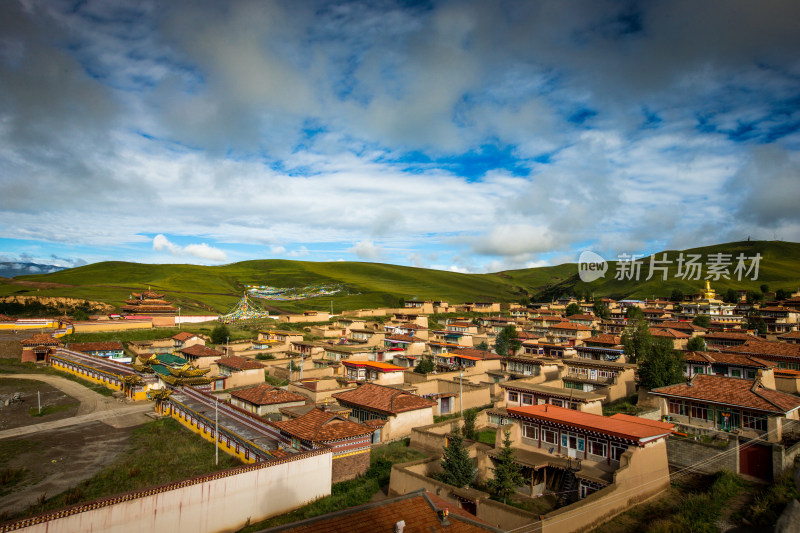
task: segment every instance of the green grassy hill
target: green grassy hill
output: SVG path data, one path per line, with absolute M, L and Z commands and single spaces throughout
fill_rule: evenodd
M 396 305 L 398 298 L 427 300 L 440 299 L 455 303 L 470 301 L 492 301 L 515 302 L 533 294 L 546 298 L 588 290 L 597 296 L 632 297 L 668 296 L 675 287 L 687 294 L 699 291 L 704 281 L 686 281 L 673 277 L 677 267 L 673 264 L 666 283 L 659 278 L 646 281 L 649 259 L 644 258 L 640 282 L 615 280 L 616 263 L 611 261 L 605 278 L 586 284 L 579 280 L 576 263 L 487 274 L 465 274 L 376 263 L 336 262 L 321 263 L 280 260 L 258 260 L 213 267 L 189 265 L 154 265 L 120 262 L 104 262 L 48 274 L 24 276 L 0 282 L 0 296 L 15 295 L 72 297 L 121 305 L 130 293 L 150 288 L 167 294 L 167 298 L 188 313 L 210 311 L 225 312 L 235 304 L 248 284 L 281 287 L 303 287 L 316 284 L 337 285 L 343 290 L 335 295 L 288 302 L 264 302 L 285 310 L 329 309 L 333 301 L 334 310 Z M 755 281 L 720 280 L 713 286 L 719 293 L 728 288 L 756 289 L 765 282 L 774 290 L 780 288 L 795 290 L 800 286 L 800 243 L 755 241 L 723 244 L 683 251 L 704 255 L 719 252 L 762 256 L 759 279 Z M 670 250 L 667 257 L 675 261 L 679 252 Z

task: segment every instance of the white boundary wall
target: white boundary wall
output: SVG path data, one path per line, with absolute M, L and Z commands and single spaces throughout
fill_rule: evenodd
M 19 531 L 27 533 L 59 533 L 90 532 L 127 533 L 134 531 L 181 533 L 225 532 L 240 529 L 248 519 L 255 522 L 292 510 L 329 494 L 331 490 L 331 467 L 332 455 L 330 450 L 316 450 L 265 463 L 259 463 L 193 479 L 84 504 L 0 526 L 0 531 Z

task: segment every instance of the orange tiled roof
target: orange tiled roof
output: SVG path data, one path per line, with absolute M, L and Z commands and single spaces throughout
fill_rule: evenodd
M 272 425 L 296 438 L 313 442 L 325 442 L 365 435 L 373 433 L 374 429 L 361 424 L 344 419 L 340 415 L 314 408 L 307 413 L 291 420 L 271 422 Z
M 239 356 L 230 356 L 228 357 L 223 357 L 216 360 L 216 364 L 239 370 L 244 370 L 261 369 L 266 366 L 254 360 Z
M 403 412 L 433 407 L 437 403 L 404 391 L 371 383 L 366 383 L 355 389 L 332 395 L 339 401 L 390 414 L 397 414 Z
M 0 322 L 14 322 L 17 320 L 13 318 L 3 314 L 0 314 Z
M 29 338 L 19 342 L 24 346 L 31 346 L 44 345 L 51 346 L 62 345 L 61 341 L 53 337 L 49 334 L 43 333 L 39 333 L 41 334 L 36 334 Z
M 665 321 L 661 323 L 660 322 L 659 327 L 666 328 L 674 329 L 680 331 L 684 331 L 703 332 L 707 331 L 707 329 L 689 322 L 673 321 Z
M 346 360 L 341 362 L 346 366 L 355 367 L 364 367 L 384 372 L 401 371 L 409 370 L 407 368 L 383 362 L 363 361 L 352 361 Z
M 417 337 L 406 335 L 392 335 L 385 338 L 385 340 L 391 340 L 409 342 L 425 342 L 424 340 Z
M 270 405 L 294 402 L 306 402 L 306 397 L 285 390 L 280 388 L 274 387 L 265 383 L 231 392 L 231 396 L 241 399 L 255 405 Z
M 576 315 L 571 315 L 567 317 L 566 316 L 567 320 L 589 320 L 594 321 L 598 320 L 598 317 L 594 315 L 586 314 L 574 314 Z
M 788 332 L 778 336 L 778 338 L 785 339 L 800 339 L 800 331 L 791 331 L 789 332 Z
M 549 330 L 550 329 L 574 330 L 579 331 L 590 331 L 593 329 L 590 327 L 582 324 L 578 324 L 569 322 L 561 322 L 561 323 L 550 326 Z
M 751 340 L 758 340 L 758 338 L 748 333 L 730 332 L 710 332 L 705 335 L 705 339 L 736 340 L 748 341 Z
M 405 522 L 405 533 L 440 532 L 463 533 L 477 533 L 489 531 L 499 532 L 501 530 L 486 524 L 454 504 L 423 490 L 419 490 L 405 495 L 383 501 L 350 508 L 290 524 L 274 530 L 283 533 L 359 533 L 392 532 L 396 524 L 401 521 Z M 443 526 L 439 517 L 441 509 L 449 509 L 449 526 Z
M 545 404 L 540 405 L 517 407 L 507 407 L 507 412 L 515 416 L 538 419 L 577 427 L 587 430 L 612 435 L 643 442 L 671 433 L 673 425 L 664 423 L 652 424 L 657 421 L 648 421 L 644 423 L 633 419 L 638 417 L 622 418 L 609 417 Z
M 800 407 L 800 398 L 789 394 L 765 388 L 758 380 L 754 381 L 711 375 L 699 374 L 694 376 L 689 384 L 680 384 L 654 389 L 652 394 L 693 399 L 729 405 L 774 413 L 784 413 Z

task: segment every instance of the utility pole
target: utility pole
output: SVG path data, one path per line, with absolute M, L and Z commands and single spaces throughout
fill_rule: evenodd
M 182 323 L 180 317 L 181 319 L 181 309 L 179 305 L 178 310 L 178 320 L 179 330 L 181 329 Z
M 219 399 L 215 396 L 215 465 L 219 466 L 218 465 L 218 458 L 219 444 L 220 438 L 219 440 L 218 411 L 218 407 Z
M 229 355 L 229 336 L 226 336 L 226 350 L 225 354 L 227 358 Z
M 38 406 L 38 414 L 41 415 L 41 404 L 40 391 L 37 390 Z

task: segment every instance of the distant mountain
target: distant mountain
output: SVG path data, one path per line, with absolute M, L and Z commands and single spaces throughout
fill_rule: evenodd
M 0 262 L 0 277 L 11 278 L 22 275 L 39 274 L 44 274 L 53 273 L 65 269 L 66 267 L 44 264 L 25 262 Z
M 188 314 L 229 311 L 241 297 L 248 284 L 294 289 L 301 293 L 315 293 L 314 286 L 334 287 L 335 292 L 318 297 L 292 301 L 258 300 L 262 305 L 289 311 L 353 309 L 397 305 L 400 300 L 443 300 L 453 303 L 476 301 L 521 302 L 533 296 L 539 301 L 546 301 L 558 296 L 589 292 L 595 296 L 619 298 L 669 297 L 674 288 L 688 295 L 698 292 L 703 287 L 712 257 L 723 253 L 731 262 L 728 279 L 711 280 L 712 286 L 719 294 L 730 288 L 756 291 L 764 283 L 773 291 L 779 289 L 795 291 L 800 287 L 800 243 L 773 241 L 746 241 L 722 244 L 680 251 L 665 251 L 654 254 L 661 261 L 665 252 L 670 262 L 666 267 L 667 279 L 658 274 L 648 280 L 650 257 L 641 258 L 641 273 L 638 279 L 618 278 L 618 263 L 609 259 L 605 276 L 590 282 L 581 281 L 576 263 L 487 274 L 467 274 L 376 263 L 344 262 L 310 262 L 279 260 L 253 260 L 221 266 L 171 265 L 153 265 L 123 262 L 103 262 L 46 274 L 20 276 L 20 269 L 14 271 L 15 285 L 0 281 L 0 296 L 13 294 L 81 298 L 120 306 L 132 293 L 148 289 L 167 294 L 166 298 Z M 704 267 L 700 279 L 678 276 L 677 261 L 680 253 L 699 256 Z M 761 256 L 757 280 L 751 274 L 738 280 L 735 272 L 736 258 L 741 254 L 747 258 Z M 32 265 L 41 268 L 58 268 L 51 265 Z

